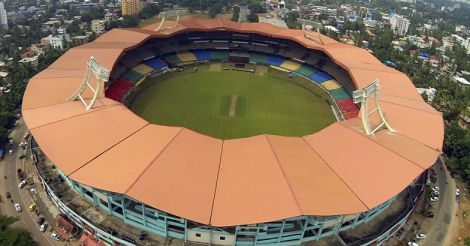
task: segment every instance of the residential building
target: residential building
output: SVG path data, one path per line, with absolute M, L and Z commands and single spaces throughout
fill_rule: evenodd
M 408 30 L 410 23 L 408 19 L 402 16 L 396 15 L 390 19 L 391 28 L 394 33 L 403 36 L 407 34 Z
M 8 30 L 8 24 L 7 13 L 4 7 L 4 3 L 2 2 L 0 2 L 0 19 L 1 29 L 6 30 Z
M 100 35 L 105 32 L 105 27 L 106 21 L 104 20 L 100 20 L 96 19 L 91 21 L 91 30 L 96 34 Z
M 466 38 L 466 39 L 458 35 L 452 34 L 452 36 L 456 41 L 458 43 L 464 47 L 467 51 L 467 54 L 470 54 L 470 37 Z
M 115 20 L 115 14 L 110 12 L 109 12 L 105 14 L 105 20 L 108 24 L 109 23 Z
M 18 61 L 18 63 L 24 64 L 28 64 L 33 67 L 36 68 L 38 64 L 38 56 L 35 56 L 31 57 L 26 57 Z
M 143 2 L 140 0 L 122 0 L 121 6 L 122 16 L 129 15 L 136 15 L 142 11 L 143 7 Z
M 49 45 L 56 49 L 63 49 L 63 40 L 64 40 L 63 36 L 56 36 L 50 35 L 42 39 L 42 43 L 45 45 Z

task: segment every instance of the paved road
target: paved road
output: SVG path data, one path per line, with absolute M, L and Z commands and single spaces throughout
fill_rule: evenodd
M 11 136 L 14 140 L 14 143 L 12 147 L 14 151 L 13 155 L 6 154 L 4 160 L 0 162 L 0 177 L 7 176 L 7 179 L 3 178 L 0 179 L 0 190 L 3 203 L 0 203 L 0 213 L 3 214 L 13 216 L 19 216 L 20 220 L 13 225 L 15 227 L 20 227 L 28 230 L 31 234 L 34 240 L 38 242 L 41 245 L 59 245 L 50 238 L 50 232 L 45 233 L 39 232 L 39 227 L 37 223 L 37 216 L 29 211 L 28 210 L 28 206 L 33 200 L 29 192 L 29 186 L 27 186 L 22 189 L 18 189 L 18 181 L 16 173 L 16 168 L 23 168 L 24 160 L 20 160 L 18 157 L 20 153 L 18 145 L 21 141 L 24 141 L 23 136 L 26 128 L 22 122 L 12 131 Z M 19 213 L 14 210 L 14 203 L 19 203 L 23 210 L 23 211 Z M 7 199 L 5 194 L 7 191 L 11 193 L 13 203 Z M 11 148 L 7 148 L 7 152 Z M 28 159 L 29 154 L 27 156 Z
M 435 168 L 437 173 L 440 190 L 439 203 L 439 211 L 436 219 L 434 224 L 432 228 L 428 233 L 427 237 L 422 245 L 431 246 L 444 245 L 445 240 L 451 223 L 455 218 L 457 207 L 455 200 L 455 193 L 456 187 L 455 180 L 451 178 L 449 173 L 446 169 L 442 157 L 439 157 L 439 161 Z M 445 183 L 447 179 L 448 183 Z

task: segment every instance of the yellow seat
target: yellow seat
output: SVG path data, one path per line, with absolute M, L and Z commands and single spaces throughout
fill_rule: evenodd
M 133 68 L 133 70 L 143 75 L 145 75 L 154 71 L 154 69 L 144 64 L 141 64 Z
M 333 90 L 344 87 L 335 80 L 333 79 L 326 81 L 320 84 L 329 91 Z
M 192 53 L 186 52 L 185 53 L 181 53 L 177 54 L 177 57 L 184 63 L 195 61 L 197 60 L 196 56 Z
M 281 67 L 273 66 L 271 65 L 270 67 L 275 69 L 278 70 L 282 71 L 283 72 L 291 72 L 289 70 Z
M 287 60 L 281 64 L 281 67 L 288 70 L 293 71 L 297 70 L 301 65 L 301 64 L 291 60 Z

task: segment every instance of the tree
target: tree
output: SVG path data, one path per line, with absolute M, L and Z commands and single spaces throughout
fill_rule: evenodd
M 147 4 L 139 14 L 139 18 L 144 19 L 146 19 L 154 16 L 159 14 L 160 12 L 161 11 L 159 6 L 155 4 Z
M 19 219 L 16 217 L 12 217 L 0 215 L 0 245 L 5 246 L 34 246 L 39 245 L 32 238 L 29 232 L 24 229 L 10 228 L 9 226 Z
M 137 27 L 139 23 L 138 17 L 130 15 L 127 15 L 123 17 L 122 26 L 123 27 Z
M 249 13 L 251 14 L 247 15 L 247 21 L 250 22 L 259 22 L 259 20 L 258 16 L 254 13 Z
M 80 28 L 79 21 L 77 20 L 75 20 L 70 23 L 70 24 L 67 28 L 67 33 L 72 34 L 78 34 L 80 32 Z
M 249 5 L 247 7 L 250 11 L 250 13 L 266 13 L 266 11 L 262 5 L 260 3 L 256 2 L 254 3 L 247 4 Z
M 231 20 L 237 22 L 238 22 L 240 10 L 240 7 L 238 6 L 234 6 L 233 8 L 233 12 Z
M 466 237 L 464 240 L 464 245 L 466 246 L 470 246 L 470 237 Z
M 215 3 L 211 8 L 210 8 L 208 13 L 211 18 L 215 18 L 215 16 L 221 13 L 223 6 L 224 5 L 220 2 Z

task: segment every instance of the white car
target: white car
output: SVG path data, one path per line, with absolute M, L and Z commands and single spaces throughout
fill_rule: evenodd
M 55 240 L 60 241 L 60 238 L 58 234 L 54 233 L 51 234 L 51 238 L 53 238 Z
M 19 182 L 21 183 L 18 184 L 18 188 L 20 189 L 24 187 L 26 184 L 26 182 L 27 181 L 23 180 Z
M 408 242 L 408 246 L 419 246 L 417 243 L 413 242 Z
M 21 206 L 17 203 L 15 204 L 14 205 L 15 209 L 17 212 L 21 212 L 22 210 Z
M 48 224 L 47 226 L 47 223 L 45 223 L 40 226 L 40 230 L 41 232 L 45 232 L 47 228 Z
M 434 189 L 438 191 L 440 191 L 440 190 L 439 186 L 435 186 Z
M 416 235 L 416 238 L 419 239 L 425 239 L 426 237 L 426 235 L 422 233 L 420 233 Z
M 435 202 L 439 200 L 438 197 L 431 197 L 430 200 L 431 202 Z
M 457 187 L 456 192 L 457 197 L 459 194 L 460 196 L 460 191 Z

